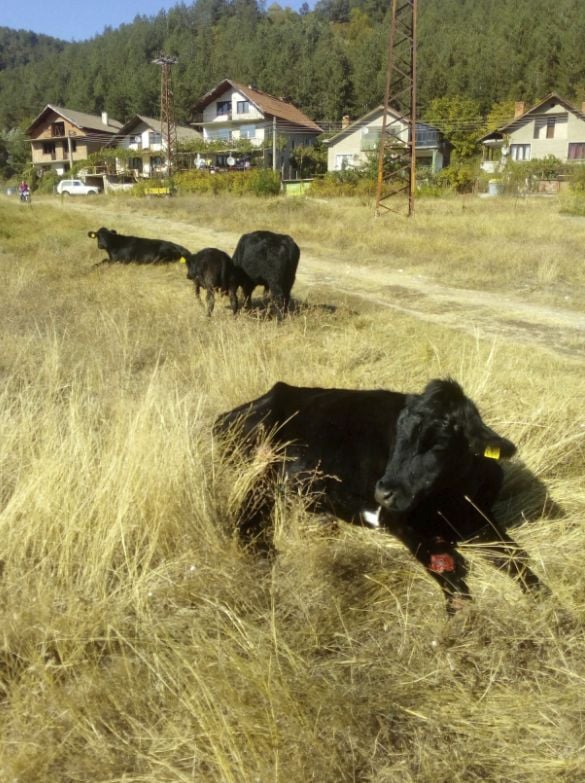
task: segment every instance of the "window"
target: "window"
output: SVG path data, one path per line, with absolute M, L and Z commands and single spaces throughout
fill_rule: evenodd
M 351 154 L 336 154 L 335 159 L 335 171 L 342 171 L 348 168 L 352 166 L 352 161 L 355 156 Z
M 217 109 L 216 116 L 231 116 L 231 101 L 217 101 Z
M 548 118 L 547 120 L 546 133 L 546 139 L 550 139 L 554 138 L 555 132 L 555 119 L 553 118 Z
M 530 160 L 531 156 L 531 144 L 510 144 L 510 156 L 512 160 L 517 161 L 525 161 Z
M 149 146 L 152 146 L 156 144 L 161 144 L 162 140 L 161 133 L 159 132 L 149 132 Z
M 256 125 L 242 125 L 240 128 L 240 139 L 251 139 L 255 138 L 256 134 Z
M 568 160 L 585 160 L 585 142 L 581 142 L 577 143 L 569 143 L 568 148 Z
M 381 133 L 381 128 L 366 128 L 368 127 L 362 129 L 361 136 L 361 150 L 365 151 L 377 149 L 379 145 Z
M 248 114 L 250 111 L 250 102 L 246 100 L 242 101 L 238 101 L 236 106 L 237 114 Z
M 65 136 L 65 129 L 64 122 L 54 122 L 51 127 L 51 135 L 54 137 L 61 137 Z
M 416 124 L 416 140 L 417 146 L 434 146 L 439 144 L 439 135 L 437 130 L 429 128 L 428 126 Z
M 546 139 L 552 139 L 567 138 L 568 114 L 556 114 L 536 117 L 534 127 L 534 138 L 543 140 Z
M 56 147 L 56 146 L 54 142 L 47 142 L 43 143 L 43 154 L 46 155 L 55 155 Z
M 229 128 L 207 128 L 207 140 L 231 141 L 231 132 Z

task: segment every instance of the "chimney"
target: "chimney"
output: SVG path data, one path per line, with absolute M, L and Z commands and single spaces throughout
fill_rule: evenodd
M 347 128 L 350 124 L 350 116 L 345 114 L 342 118 L 342 126 L 341 124 L 342 129 L 343 129 Z
M 102 111 L 101 115 L 102 123 L 103 124 L 106 126 L 108 126 L 108 116 L 107 112 L 103 111 Z
M 518 118 L 519 117 L 525 113 L 525 102 L 523 101 L 516 101 L 515 104 L 514 115 L 514 119 Z

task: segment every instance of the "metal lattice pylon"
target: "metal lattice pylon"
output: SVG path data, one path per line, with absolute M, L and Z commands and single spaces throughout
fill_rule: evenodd
M 388 40 L 388 57 L 382 126 L 378 151 L 378 170 L 376 196 L 376 215 L 381 215 L 385 211 L 404 212 L 404 198 L 401 202 L 395 197 L 407 195 L 406 211 L 409 216 L 414 213 L 414 198 L 416 186 L 416 10 L 417 0 L 392 0 L 391 24 Z
M 161 66 L 162 70 L 161 81 L 161 108 L 160 112 L 161 124 L 161 138 L 163 147 L 166 151 L 168 176 L 172 176 L 173 163 L 174 155 L 176 151 L 177 141 L 177 132 L 175 119 L 171 75 L 171 66 L 178 62 L 177 58 L 162 54 L 152 62 Z

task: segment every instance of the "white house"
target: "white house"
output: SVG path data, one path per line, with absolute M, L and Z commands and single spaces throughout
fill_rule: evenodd
M 371 157 L 377 155 L 383 126 L 384 107 L 381 105 L 351 123 L 345 117 L 341 131 L 325 141 L 328 151 L 328 171 L 338 171 L 349 168 L 358 168 L 366 164 Z M 448 164 L 448 146 L 437 129 L 424 123 L 416 123 L 416 156 L 417 166 L 426 166 L 434 173 Z M 397 112 L 389 108 L 387 116 L 387 132 L 393 136 L 398 144 L 406 144 L 408 140 L 408 127 Z
M 490 174 L 500 170 L 508 160 L 517 161 L 526 161 L 553 156 L 562 162 L 585 163 L 585 105 L 579 110 L 554 92 L 527 110 L 523 102 L 516 102 L 515 116 L 511 121 L 480 139 L 483 149 L 482 169 Z
M 129 170 L 137 177 L 147 177 L 167 174 L 165 142 L 161 135 L 161 120 L 141 115 L 136 115 L 125 123 L 119 131 L 113 143 L 116 146 L 134 153 L 128 160 L 118 160 L 117 165 L 118 170 Z M 201 139 L 201 133 L 193 128 L 186 126 L 176 125 L 177 143 L 187 142 Z
M 245 85 L 226 78 L 200 99 L 193 108 L 195 119 L 194 124 L 202 130 L 204 140 L 208 142 L 221 142 L 221 150 L 217 152 L 217 144 L 212 145 L 215 151 L 210 154 L 218 166 L 232 166 L 244 146 L 264 152 L 265 164 L 271 165 L 289 176 L 290 156 L 296 147 L 312 145 L 316 137 L 322 133 L 322 128 L 291 103 L 283 98 L 277 98 L 251 85 Z

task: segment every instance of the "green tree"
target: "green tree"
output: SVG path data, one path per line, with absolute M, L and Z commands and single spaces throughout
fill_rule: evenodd
M 22 127 L 0 132 L 0 174 L 3 178 L 8 179 L 21 174 L 29 164 L 30 154 L 30 144 Z
M 485 134 L 486 126 L 480 111 L 479 102 L 459 96 L 433 99 L 424 115 L 425 121 L 439 128 L 452 146 L 454 160 L 463 160 L 475 156 L 478 151 L 478 139 Z

